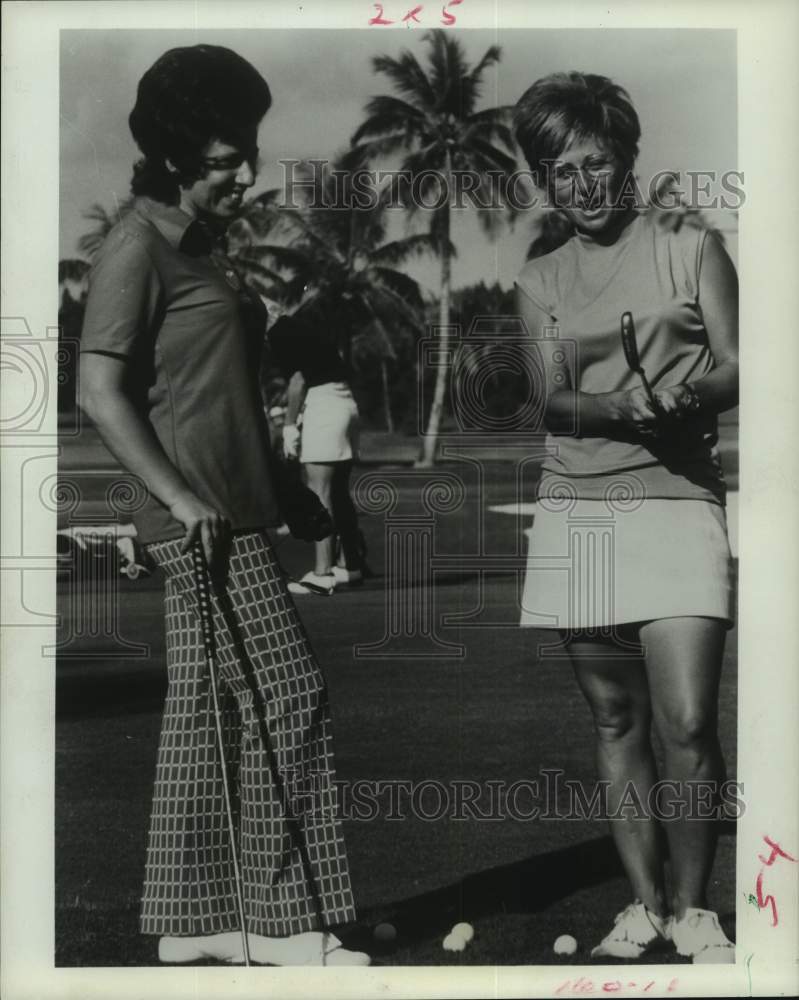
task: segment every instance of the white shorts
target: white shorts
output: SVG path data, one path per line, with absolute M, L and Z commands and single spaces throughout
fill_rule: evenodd
M 610 509 L 604 501 L 576 499 L 564 506 L 557 500 L 545 497 L 538 500 L 533 527 L 527 531 L 529 546 L 520 622 L 523 626 L 566 629 L 591 628 L 672 617 L 697 616 L 723 619 L 729 627 L 734 619 L 734 588 L 725 509 L 716 503 L 699 500 L 648 499 L 630 502 L 629 509 Z
M 327 383 L 308 388 L 302 415 L 300 457 L 301 463 L 328 463 L 352 460 L 358 456 L 358 430 L 359 418 L 358 409 L 349 386 L 345 383 Z

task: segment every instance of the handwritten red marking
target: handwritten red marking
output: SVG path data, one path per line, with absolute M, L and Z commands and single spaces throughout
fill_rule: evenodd
M 423 5 L 421 4 L 410 10 L 406 14 L 402 19 L 403 23 L 409 20 L 413 20 L 416 23 L 421 23 L 417 16 L 423 9 Z
M 389 25 L 395 22 L 391 20 L 384 18 L 384 6 L 380 3 L 375 3 L 371 5 L 377 9 L 378 13 L 368 21 L 368 25 Z
M 603 991 L 608 992 L 615 992 L 619 991 L 622 987 L 622 983 L 619 981 L 610 981 L 604 983 L 602 987 Z
M 795 862 L 797 859 L 790 855 L 781 848 L 780 845 L 771 840 L 769 837 L 764 835 L 764 840 L 768 846 L 772 849 L 771 854 L 767 861 L 762 855 L 758 855 L 759 860 L 768 867 L 773 864 L 778 856 L 786 858 L 787 860 Z
M 643 993 L 647 991 L 654 985 L 654 981 L 650 981 L 643 989 Z
M 555 990 L 555 994 L 558 994 L 567 989 L 571 984 L 571 980 L 566 980 Z
M 777 927 L 779 920 L 776 902 L 773 896 L 769 894 L 764 894 L 763 887 L 764 870 L 762 868 L 756 879 L 756 903 L 761 909 L 768 905 L 771 909 L 772 917 L 771 925 Z M 757 855 L 764 868 L 771 867 L 774 863 L 780 857 L 795 863 L 797 859 L 786 852 L 780 846 L 780 845 L 764 834 L 763 840 L 771 849 L 770 857 L 766 858 L 761 854 Z
M 673 978 L 670 982 L 666 992 L 670 992 L 676 990 L 678 982 L 678 978 Z
M 768 905 L 772 908 L 772 926 L 777 926 L 778 922 L 778 916 L 775 898 L 769 894 L 764 896 L 762 886 L 764 873 L 761 871 L 758 875 L 756 882 L 757 900 L 758 905 L 761 909 Z
M 449 8 L 458 5 L 464 1 L 462 0 L 450 0 L 442 9 L 442 18 L 441 23 L 447 26 L 453 26 L 456 22 L 456 17 L 449 12 Z

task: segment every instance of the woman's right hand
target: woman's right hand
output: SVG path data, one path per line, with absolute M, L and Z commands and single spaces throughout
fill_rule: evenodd
M 182 553 L 186 554 L 197 540 L 202 542 L 206 560 L 209 566 L 213 566 L 220 552 L 228 540 L 230 531 L 230 522 L 211 506 L 201 500 L 194 494 L 188 491 L 178 496 L 169 507 L 170 513 L 187 529 L 181 548 Z
M 660 416 L 653 407 L 646 392 L 643 387 L 637 387 L 631 390 L 611 393 L 611 402 L 615 414 L 615 418 L 625 426 L 646 437 L 654 437 L 659 433 Z

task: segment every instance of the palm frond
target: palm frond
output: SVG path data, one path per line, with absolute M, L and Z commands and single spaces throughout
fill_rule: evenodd
M 517 168 L 517 160 L 492 144 L 482 139 L 475 138 L 472 142 L 470 150 L 474 166 L 480 171 L 495 170 L 511 173 Z
M 473 140 L 478 139 L 491 143 L 498 141 L 504 145 L 508 151 L 512 152 L 516 151 L 516 142 L 512 129 L 509 124 L 509 108 L 493 108 L 470 116 L 466 119 L 462 142 L 468 146 Z
M 243 254 L 233 258 L 231 258 L 237 269 L 250 284 L 252 279 L 260 279 L 259 290 L 276 289 L 284 294 L 290 286 L 290 281 L 278 272 L 263 265 L 254 255 Z
M 394 84 L 399 92 L 410 98 L 415 99 L 416 105 L 421 108 L 433 108 L 436 104 L 436 91 L 427 75 L 412 53 L 404 49 L 396 60 L 386 55 L 374 57 L 372 61 L 373 70 L 377 73 L 381 73 L 387 76 Z
M 435 253 L 435 246 L 429 234 L 423 233 L 413 235 L 392 241 L 379 247 L 371 254 L 370 259 L 374 264 L 387 265 L 396 265 L 401 264 L 413 257 L 420 256 L 425 253 Z
M 377 286 L 378 290 L 386 289 L 393 295 L 399 296 L 405 304 L 415 311 L 422 311 L 424 305 L 420 289 L 416 281 L 406 274 L 391 268 L 383 267 L 374 267 L 369 270 L 377 277 L 379 282 Z
M 455 36 L 440 29 L 424 33 L 423 40 L 430 44 L 430 80 L 437 96 L 436 107 L 439 111 L 446 111 L 458 117 L 463 116 L 461 93 L 463 79 L 467 76 L 468 70 L 463 47 Z
M 393 132 L 389 134 L 384 134 L 383 130 L 377 127 L 373 130 L 370 123 L 366 122 L 353 134 L 352 141 L 360 155 L 371 160 L 388 157 L 403 151 L 408 147 L 408 136 L 406 132 Z
M 78 251 L 91 259 L 94 257 L 104 242 L 107 232 L 95 232 L 83 234 L 78 240 L 77 245 Z
M 502 51 L 500 46 L 494 45 L 488 48 L 481 59 L 473 68 L 469 74 L 470 79 L 479 81 L 485 69 L 490 65 L 498 63 L 501 59 Z
M 371 119 L 378 119 L 385 132 L 402 129 L 411 134 L 415 130 L 424 126 L 427 121 L 427 115 L 421 110 L 399 98 L 387 95 L 380 95 L 372 98 L 368 101 L 364 109 L 367 115 L 367 121 Z
M 320 254 L 331 259 L 338 259 L 335 249 L 319 230 L 323 228 L 321 224 L 321 211 L 315 219 L 312 212 L 304 213 L 296 209 L 286 209 L 281 210 L 282 217 L 296 229 L 298 238 L 308 240 Z
M 294 246 L 287 246 L 268 244 L 260 244 L 248 248 L 235 256 L 236 260 L 258 261 L 271 260 L 278 267 L 298 271 L 307 270 L 313 266 L 313 258 L 301 248 Z
M 78 241 L 78 248 L 80 252 L 91 258 L 95 255 L 107 236 L 114 227 L 133 207 L 135 200 L 131 197 L 127 197 L 117 202 L 115 208 L 109 211 L 99 203 L 94 203 L 82 213 L 84 218 L 95 223 L 95 228 L 82 235 Z

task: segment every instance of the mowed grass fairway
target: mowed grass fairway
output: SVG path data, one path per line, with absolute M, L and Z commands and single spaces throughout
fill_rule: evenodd
M 614 915 L 630 900 L 604 821 L 548 818 L 452 818 L 456 782 L 476 782 L 483 791 L 474 808 L 490 813 L 489 782 L 541 781 L 543 769 L 556 769 L 590 793 L 595 779 L 592 722 L 567 662 L 536 655 L 547 633 L 516 627 L 520 579 L 510 570 L 492 569 L 481 592 L 474 566 L 458 567 L 459 557 L 484 553 L 509 556 L 520 549 L 523 520 L 487 509 L 516 500 L 513 465 L 495 465 L 480 485 L 474 467 L 449 465 L 439 469 L 462 479 L 465 500 L 457 510 L 435 515 L 434 553 L 451 558 L 435 576 L 434 615 L 471 615 L 473 626 L 436 624 L 440 640 L 465 646 L 463 658 L 419 656 L 385 659 L 352 656 L 354 644 L 380 641 L 386 625 L 385 514 L 362 518 L 375 579 L 331 598 L 296 598 L 330 686 L 339 782 L 439 782 L 449 798 L 447 814 L 437 819 L 414 814 L 409 793 L 400 793 L 396 810 L 385 793 L 375 818 L 345 818 L 345 831 L 360 921 L 345 938 L 353 946 L 369 948 L 377 963 L 399 965 L 588 963 L 590 948 L 608 931 Z M 108 658 L 95 640 L 77 639 L 59 664 L 56 739 L 56 964 L 62 966 L 157 965 L 156 940 L 138 934 L 137 920 L 161 710 L 166 687 L 160 575 L 119 582 L 120 635 L 151 648 L 147 658 Z M 710 905 L 718 910 L 727 934 L 734 934 L 735 852 L 733 824 L 724 824 L 710 890 Z M 721 691 L 720 732 L 730 778 L 735 777 L 736 719 L 736 632 L 729 634 Z M 421 489 L 434 473 L 383 472 L 397 487 L 400 500 L 392 516 L 422 515 Z M 289 539 L 278 547 L 286 570 L 297 575 L 310 566 L 311 547 Z M 64 637 L 83 603 L 97 601 L 86 589 L 61 586 Z M 463 953 L 444 952 L 442 938 L 461 919 L 473 923 L 476 934 Z M 371 941 L 372 927 L 389 919 L 398 929 L 397 946 L 380 950 Z M 579 949 L 573 958 L 557 959 L 552 952 L 553 939 L 566 932 L 576 937 Z M 428 816 L 440 811 L 437 794 L 430 785 L 417 802 Z M 402 592 L 417 602 L 421 592 L 412 578 Z M 531 795 L 518 795 L 519 812 L 532 808 Z M 549 810 L 568 808 L 565 791 Z M 663 952 L 663 962 L 679 961 L 672 952 Z

